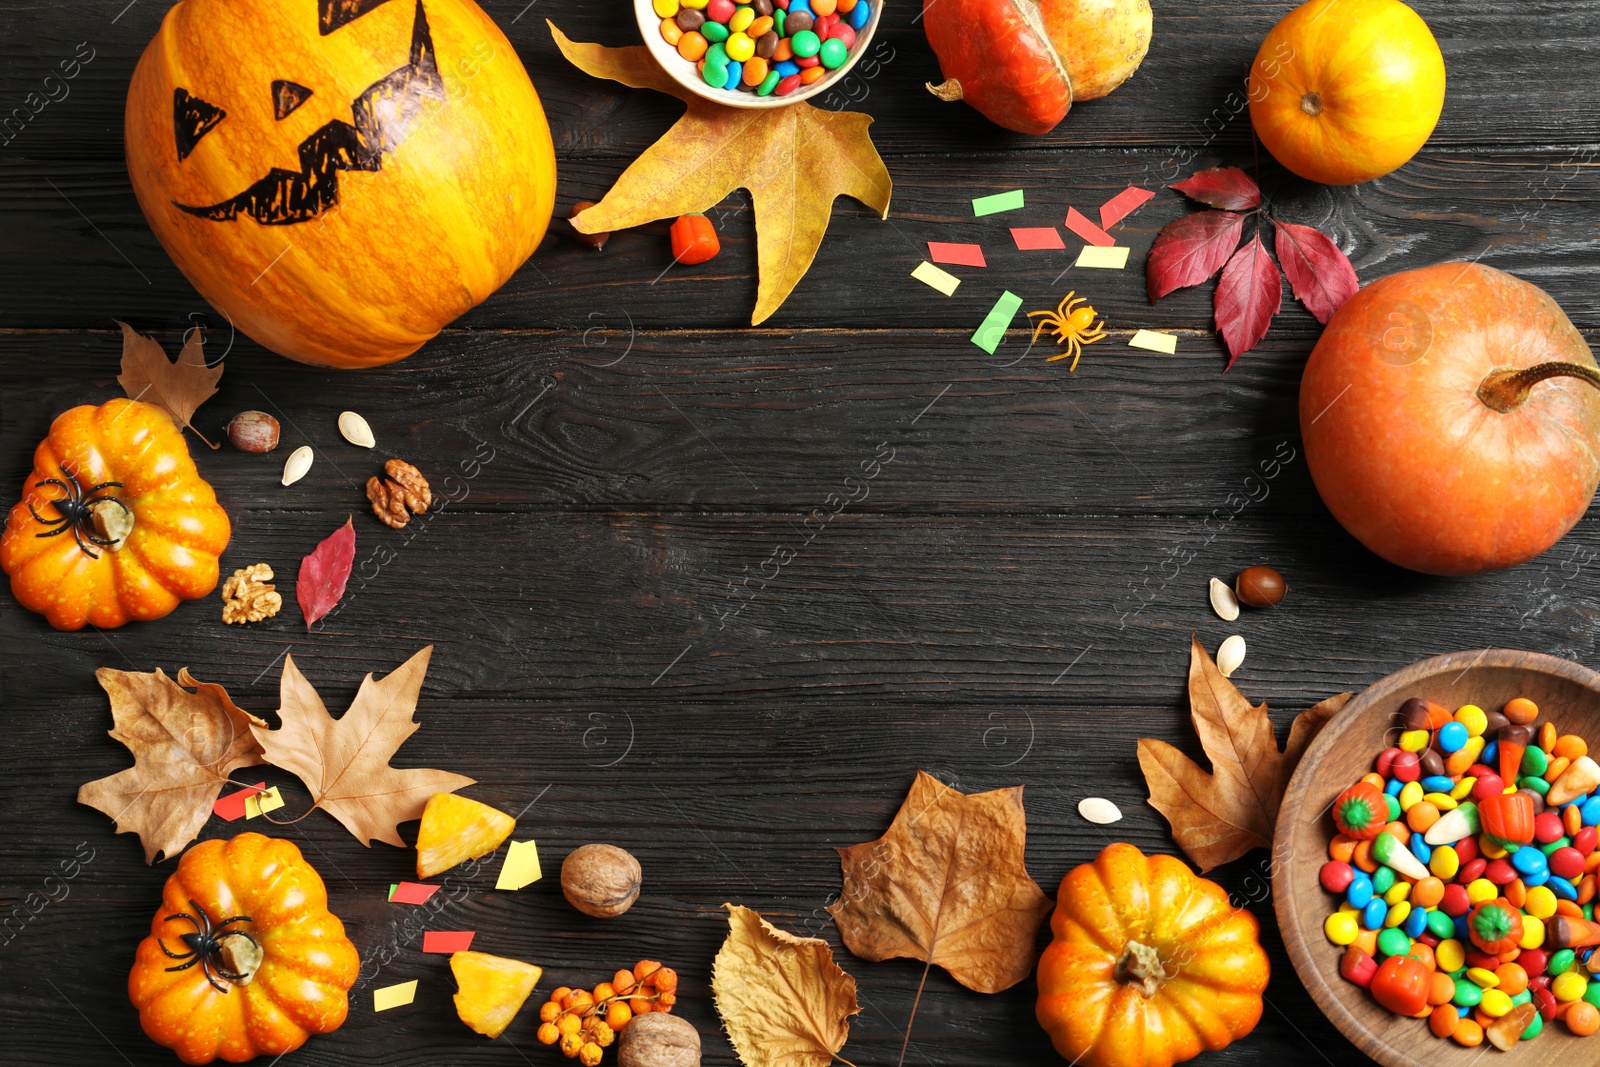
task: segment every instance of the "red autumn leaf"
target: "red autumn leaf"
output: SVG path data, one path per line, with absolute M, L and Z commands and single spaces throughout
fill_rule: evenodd
M 1216 323 L 1230 352 L 1230 357 L 1226 369 L 1230 368 L 1240 355 L 1254 348 L 1267 333 L 1272 319 L 1281 308 L 1281 282 L 1279 272 L 1268 253 L 1258 233 L 1249 243 L 1239 249 L 1227 263 L 1215 292 L 1214 307 Z
M 1237 167 L 1223 167 L 1200 172 L 1181 182 L 1174 183 L 1171 187 L 1198 201 L 1215 208 L 1238 211 L 1251 210 L 1261 205 L 1261 194 L 1256 182 Z
M 319 544 L 313 552 L 303 558 L 296 579 L 296 598 L 302 610 L 308 629 L 337 605 L 345 591 L 355 552 L 355 533 L 352 520 L 347 517 L 347 522 Z
M 1359 290 L 1359 283 L 1355 270 L 1347 257 L 1332 239 L 1312 227 L 1274 220 L 1276 228 L 1275 245 L 1278 259 L 1297 299 L 1325 326 L 1341 305 Z
M 1147 292 L 1152 302 L 1177 289 L 1200 284 L 1222 269 L 1237 246 L 1243 231 L 1244 216 L 1228 211 L 1204 211 L 1182 217 L 1164 227 L 1152 246 L 1147 262 Z

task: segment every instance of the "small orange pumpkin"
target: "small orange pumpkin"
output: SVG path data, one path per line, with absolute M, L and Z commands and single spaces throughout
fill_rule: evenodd
M 1233 906 L 1220 886 L 1193 873 L 1183 862 L 1166 855 L 1146 856 L 1131 844 L 1115 843 L 1106 847 L 1094 862 L 1077 867 L 1063 879 L 1051 924 L 1054 938 L 1039 961 L 1036 1015 L 1060 1054 L 1082 1067 L 1165 1067 L 1223 1047 L 1251 1032 L 1261 1016 L 1270 963 L 1258 940 L 1258 923 L 1248 911 Z
M 140 943 L 127 986 L 147 1036 L 176 1052 L 184 1063 L 243 1062 L 259 1055 L 282 1055 L 301 1046 L 312 1033 L 330 1033 L 346 1021 L 349 989 L 359 974 L 359 957 L 340 920 L 328 911 L 325 885 L 292 842 L 247 832 L 228 840 L 209 840 L 187 850 L 167 883 L 149 935 Z
M 125 110 L 126 155 L 132 184 L 151 228 L 190 282 L 238 328 L 282 356 L 323 366 L 366 367 L 402 359 L 501 286 L 538 246 L 552 214 L 555 184 L 554 148 L 540 101 L 512 45 L 473 0 L 181 0 L 170 9 L 134 72 Z
M 34 455 L 34 468 L 0 538 L 0 569 L 10 576 L 12 593 L 24 607 L 44 615 L 55 629 L 115 628 L 130 620 L 154 620 L 169 614 L 181 601 L 208 595 L 217 585 L 220 555 L 230 540 L 231 526 L 210 485 L 201 478 L 179 429 L 162 410 L 141 402 L 116 398 L 100 406 L 79 406 L 57 416 Z

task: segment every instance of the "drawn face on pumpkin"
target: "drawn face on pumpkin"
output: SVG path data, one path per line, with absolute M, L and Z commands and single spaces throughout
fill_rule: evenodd
M 299 171 L 275 167 L 240 193 L 210 205 L 173 204 L 191 215 L 220 222 L 233 221 L 242 211 L 262 225 L 289 225 L 312 220 L 339 202 L 339 171 L 380 171 L 384 155 L 403 143 L 423 111 L 424 100 L 445 101 L 445 93 L 422 0 L 417 0 L 408 61 L 360 93 L 351 104 L 353 123 L 333 119 L 313 132 L 298 144 Z M 174 91 L 174 127 L 178 160 L 184 160 L 203 137 L 227 117 L 226 111 L 180 87 Z M 319 33 L 326 37 L 390 0 L 318 0 Z M 284 78 L 271 83 L 275 116 L 280 122 L 312 96 L 312 90 Z

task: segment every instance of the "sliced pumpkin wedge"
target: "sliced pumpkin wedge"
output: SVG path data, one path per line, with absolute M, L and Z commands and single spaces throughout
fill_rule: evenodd
M 416 844 L 418 878 L 427 879 L 448 870 L 469 859 L 475 859 L 491 852 L 507 839 L 515 828 L 515 820 L 504 812 L 477 801 L 451 793 L 439 793 L 430 798 L 424 810 Z
M 517 960 L 474 951 L 460 951 L 450 955 L 451 968 L 459 989 L 453 998 L 459 1018 L 474 1031 L 490 1038 L 496 1038 L 510 1025 L 542 976 L 542 968 Z

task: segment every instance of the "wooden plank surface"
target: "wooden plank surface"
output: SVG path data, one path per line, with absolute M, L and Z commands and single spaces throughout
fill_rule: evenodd
M 743 193 L 718 213 L 725 252 L 705 267 L 667 272 L 663 224 L 616 235 L 598 255 L 554 231 L 506 288 L 404 364 L 354 375 L 298 368 L 229 333 L 174 269 L 142 221 L 121 164 L 121 107 L 132 66 L 164 13 L 161 3 L 0 4 L 0 101 L 18 102 L 83 41 L 96 53 L 70 91 L 0 148 L 0 487 L 21 485 L 33 446 L 59 410 L 116 396 L 117 317 L 167 341 L 202 319 L 229 353 L 221 391 L 197 420 L 208 435 L 240 408 L 261 407 L 283 418 L 286 446 L 268 458 L 196 449 L 236 527 L 224 566 L 270 561 L 286 579 L 318 540 L 356 512 L 358 567 L 346 605 L 308 634 L 295 607 L 248 631 L 222 627 L 214 599 L 118 632 L 58 634 L 0 595 L 0 684 L 9 772 L 0 782 L 0 911 L 19 917 L 0 939 L 0 1062 L 70 1064 L 175 1062 L 140 1033 L 123 978 L 171 863 L 145 867 L 137 843 L 73 800 L 78 784 L 125 767 L 93 669 L 189 668 L 269 718 L 287 652 L 337 710 L 366 671 L 387 672 L 427 643 L 437 647 L 404 765 L 445 767 L 480 779 L 470 794 L 522 814 L 551 875 L 516 896 L 492 891 L 494 864 L 466 879 L 428 926 L 479 930 L 476 947 L 544 963 L 545 987 L 594 979 L 645 954 L 669 960 L 684 975 L 680 1013 L 702 1031 L 707 1065 L 736 1063 L 710 1003 L 709 979 L 727 900 L 755 907 L 787 930 L 827 937 L 860 985 L 863 1008 L 844 1054 L 862 1067 L 895 1062 L 922 968 L 851 958 L 821 909 L 840 891 L 835 848 L 881 835 L 919 767 L 966 791 L 1025 784 L 1029 870 L 1047 891 L 1110 839 L 1074 810 L 1091 793 L 1122 806 L 1114 837 L 1172 852 L 1165 822 L 1143 802 L 1133 742 L 1158 736 L 1199 757 L 1182 698 L 1188 638 L 1245 634 L 1251 651 L 1236 680 L 1280 725 L 1313 702 L 1435 653 L 1497 644 L 1595 661 L 1600 523 L 1588 518 L 1539 562 L 1471 582 L 1409 576 L 1369 556 L 1325 513 L 1299 454 L 1297 379 L 1318 327 L 1295 305 L 1226 377 L 1205 287 L 1149 304 L 1140 267 L 1156 231 L 1188 208 L 1166 191 L 1117 231 L 1134 252 L 1127 272 L 1063 272 L 1070 255 L 1014 251 L 1006 227 L 1058 223 L 1068 204 L 1088 211 L 1130 182 L 1154 187 L 1196 167 L 1252 163 L 1248 123 L 1229 102 L 1261 37 L 1288 5 L 1158 0 L 1155 47 L 1135 80 L 1038 140 L 1008 135 L 923 91 L 938 70 L 908 2 L 889 8 L 880 74 L 853 87 L 897 185 L 889 222 L 844 199 L 812 272 L 772 321 L 752 331 L 754 233 Z M 1328 228 L 1368 279 L 1441 260 L 1478 258 L 1546 286 L 1593 340 L 1600 128 L 1585 95 L 1600 73 L 1595 0 L 1419 2 L 1442 42 L 1452 80 L 1445 115 L 1427 151 L 1397 174 L 1351 191 L 1309 187 L 1265 161 L 1262 179 L 1282 217 Z M 531 1009 L 496 1043 L 472 1036 L 454 1019 L 446 961 L 421 954 L 418 913 L 382 899 L 412 856 L 380 844 L 366 850 L 317 812 L 284 830 L 320 868 L 366 962 L 348 1025 L 283 1061 L 310 1065 L 564 1062 L 534 1041 Z M 581 39 L 630 44 L 633 28 L 610 7 L 490 1 L 543 95 L 560 151 L 560 208 L 597 196 L 678 114 L 673 101 L 585 79 L 555 54 L 543 18 Z M 1033 982 L 985 998 L 932 971 L 905 1062 L 976 1067 L 1055 1062 L 1032 1013 Z M 1260 918 L 1275 970 L 1262 1025 L 1209 1063 L 1362 1062 L 1300 990 L 1272 926 L 1268 859 L 1259 851 L 1218 874 Z M 992 358 L 966 341 L 995 296 L 1009 287 L 1033 310 L 1080 288 L 1113 330 L 1070 375 L 1015 327 Z M 566 851 L 594 839 L 624 844 L 644 862 L 645 896 L 622 920 L 587 921 L 563 903 L 552 875 Z M 360 483 L 391 453 L 417 464 L 449 503 L 402 533 L 364 516 Z M 1292 590 L 1282 607 L 1225 625 L 1206 608 L 1205 580 L 1262 561 L 1284 570 Z M 930 239 L 983 242 L 992 262 L 946 300 L 907 277 Z M 973 220 L 971 195 L 1023 187 L 1027 212 Z M 369 418 L 382 456 L 340 442 L 333 419 L 347 407 Z M 417 977 L 414 1007 L 374 1015 L 371 989 Z M 288 446 L 315 446 L 313 473 L 287 490 L 276 479 Z M 1138 327 L 1179 333 L 1171 358 L 1125 347 Z M 44 881 L 73 856 L 92 855 L 63 893 Z M 308 800 L 297 779 L 266 769 L 298 815 Z

